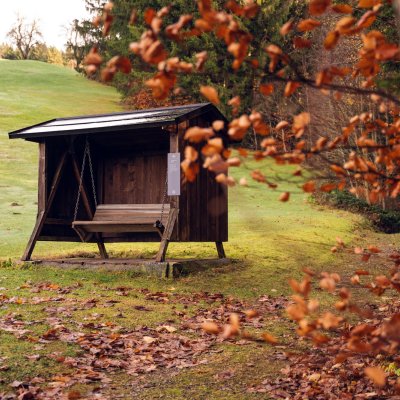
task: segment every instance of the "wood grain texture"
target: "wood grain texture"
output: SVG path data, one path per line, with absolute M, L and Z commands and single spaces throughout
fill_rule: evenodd
M 198 242 L 223 242 L 228 240 L 228 195 L 226 186 L 216 183 L 214 173 L 207 170 L 201 167 L 201 160 L 199 160 L 200 166 L 200 172 L 194 182 L 183 182 L 181 194 L 179 201 L 180 207 L 180 211 L 178 220 L 179 232 L 179 241 Z M 191 120 L 183 122 L 179 127 L 179 149 L 182 154 L 187 144 L 183 138 L 187 127 L 194 126 L 208 127 L 211 123 L 208 119 L 199 117 Z M 201 145 L 195 146 L 195 148 L 201 153 Z

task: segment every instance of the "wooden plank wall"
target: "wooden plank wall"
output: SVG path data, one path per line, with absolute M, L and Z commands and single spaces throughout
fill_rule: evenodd
M 201 167 L 200 172 L 197 178 L 194 182 L 183 182 L 181 195 L 179 201 L 180 206 L 179 221 L 179 241 L 207 242 L 216 241 L 228 241 L 228 195 L 226 187 L 215 182 L 215 174 Z M 184 131 L 191 126 L 197 126 L 208 127 L 211 123 L 210 119 L 206 118 L 194 118 L 189 121 L 183 122 L 179 128 L 180 134 L 180 141 L 179 146 L 181 154 L 184 154 L 184 149 L 187 144 L 183 139 Z M 196 149 L 200 151 L 199 145 Z
M 162 203 L 165 184 L 165 179 L 167 159 L 166 154 L 135 154 L 129 151 L 121 151 L 108 155 L 104 160 L 104 170 L 102 190 L 103 204 L 158 204 Z

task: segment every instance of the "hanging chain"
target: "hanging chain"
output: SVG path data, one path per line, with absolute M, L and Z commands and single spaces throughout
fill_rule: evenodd
M 163 199 L 161 211 L 161 215 L 160 220 L 162 224 L 163 219 L 165 204 L 167 199 L 168 181 L 168 172 L 166 172 L 165 186 Z
M 95 206 L 96 209 L 98 204 L 97 201 L 96 191 L 95 184 L 93 171 L 92 160 L 91 155 L 89 142 L 87 138 L 86 139 L 86 146 L 89 164 L 89 168 L 91 177 L 91 180 L 93 195 Z
M 83 181 L 84 171 L 86 163 L 86 159 L 88 146 L 88 142 L 87 140 L 86 145 L 84 151 L 82 163 L 81 172 L 80 178 L 78 191 L 76 203 L 74 213 L 74 217 L 73 219 L 75 222 L 77 217 L 79 205 L 82 187 Z

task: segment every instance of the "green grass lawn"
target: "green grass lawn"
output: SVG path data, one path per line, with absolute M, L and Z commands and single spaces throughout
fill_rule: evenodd
M 20 140 L 8 140 L 8 132 L 58 117 L 100 113 L 120 111 L 119 96 L 114 89 L 83 78 L 74 71 L 62 67 L 34 61 L 18 61 L 0 60 L 0 213 L 1 217 L 0 228 L 0 257 L 9 257 L 14 258 L 20 255 L 33 227 L 36 213 L 37 163 L 38 150 L 36 144 Z
M 71 308 L 65 323 L 76 328 L 83 321 L 93 318 L 100 323 L 115 322 L 124 329 L 132 329 L 144 325 L 155 327 L 167 321 L 171 324 L 180 324 L 176 312 L 184 310 L 194 315 L 202 308 L 211 306 L 201 302 L 192 302 L 186 307 L 178 302 L 166 303 L 150 303 L 150 312 L 139 312 L 135 307 L 149 304 L 141 289 L 145 288 L 153 292 L 164 292 L 187 296 L 204 291 L 212 293 L 218 292 L 246 302 L 250 305 L 261 295 L 277 296 L 288 293 L 287 277 L 300 276 L 302 267 L 351 273 L 359 263 L 345 254 L 334 255 L 329 251 L 339 236 L 347 243 L 359 241 L 373 243 L 379 246 L 399 246 L 399 235 L 383 235 L 364 229 L 362 219 L 352 214 L 312 205 L 305 194 L 298 189 L 296 182 L 282 184 L 279 190 L 290 190 L 292 194 L 290 202 L 282 203 L 277 200 L 279 193 L 251 181 L 249 174 L 252 168 L 262 168 L 267 175 L 275 174 L 276 167 L 249 162 L 231 172 L 236 178 L 247 177 L 250 187 L 234 187 L 229 190 L 229 242 L 225 245 L 227 256 L 236 260 L 232 265 L 170 282 L 123 272 L 113 273 L 83 270 L 60 270 L 44 266 L 17 267 L 5 261 L 0 269 L 0 294 L 28 300 L 0 306 L 0 320 L 13 313 L 26 322 L 36 322 L 30 328 L 34 337 L 40 337 L 50 326 L 46 307 L 29 301 L 35 294 L 26 289 L 47 281 L 65 288 L 80 283 L 57 306 L 70 307 L 70 303 L 82 303 L 94 297 L 100 299 L 100 303 L 89 309 Z M 0 260 L 17 260 L 21 255 L 34 225 L 36 210 L 37 146 L 28 142 L 8 139 L 7 132 L 32 124 L 56 117 L 117 111 L 121 109 L 118 95 L 113 89 L 87 80 L 64 68 L 36 62 L 0 60 Z M 147 384 L 134 396 L 145 399 L 157 398 L 184 399 L 244 399 L 257 397 L 246 392 L 246 387 L 278 374 L 283 363 L 270 360 L 271 348 L 254 344 L 236 347 L 229 344 L 218 345 L 222 351 L 209 356 L 209 364 L 182 371 L 158 372 L 136 379 Z M 59 352 L 62 356 L 79 354 L 78 347 L 57 340 L 39 349 L 34 341 L 19 340 L 15 336 L 0 329 L 0 369 L 2 356 L 8 368 L 0 373 L 0 392 L 11 390 L 9 384 L 14 380 L 21 380 L 38 376 L 47 379 L 55 374 L 67 373 L 70 369 L 48 357 L 49 353 Z M 40 243 L 35 251 L 34 257 L 62 255 L 96 250 L 94 246 L 80 244 Z M 170 244 L 168 257 L 215 257 L 214 244 Z M 112 254 L 154 256 L 158 244 L 116 244 L 109 247 Z M 116 394 L 128 399 L 132 398 L 132 378 L 121 373 L 112 375 L 110 400 Z M 283 320 L 279 323 L 266 317 L 267 328 L 284 341 L 291 325 Z M 216 376 L 228 366 L 234 371 L 235 379 L 223 385 Z M 294 167 L 279 167 L 278 172 L 285 178 L 290 179 Z M 116 308 L 103 308 L 102 303 L 117 298 L 119 302 Z M 121 286 L 129 288 L 126 296 L 116 295 L 116 289 Z M 27 355 L 40 353 L 37 361 L 27 360 Z M 79 390 L 84 392 L 97 385 L 93 384 Z

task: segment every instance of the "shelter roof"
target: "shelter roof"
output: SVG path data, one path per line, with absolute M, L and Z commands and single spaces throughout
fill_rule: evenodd
M 129 131 L 140 129 L 159 127 L 177 124 L 185 120 L 208 113 L 215 119 L 220 119 L 225 120 L 224 116 L 215 106 L 210 103 L 202 103 L 188 105 L 158 108 L 116 113 L 53 119 L 42 123 L 14 131 L 8 134 L 10 139 L 21 138 L 33 141 L 39 141 L 44 137 L 65 136 L 83 134 L 92 134 L 104 132 Z

